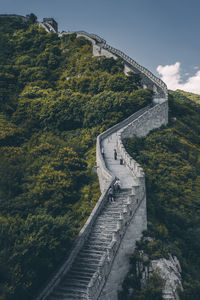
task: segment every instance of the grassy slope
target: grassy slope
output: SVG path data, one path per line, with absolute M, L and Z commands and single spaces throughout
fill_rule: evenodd
M 176 96 L 177 98 L 180 94 L 180 99 L 183 96 L 199 104 L 200 104 L 200 95 L 192 93 L 187 92 L 180 90 L 176 90 Z

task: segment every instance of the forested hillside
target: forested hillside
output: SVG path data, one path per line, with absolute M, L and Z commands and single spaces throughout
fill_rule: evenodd
M 162 295 L 160 288 L 163 284 L 158 278 L 154 278 L 149 282 L 149 286 L 141 290 L 139 281 L 136 275 L 135 262 L 140 259 L 138 251 L 143 250 L 147 253 L 150 259 L 156 259 L 162 257 L 168 257 L 169 253 L 177 256 L 180 262 L 182 269 L 182 275 L 184 292 L 180 294 L 182 300 L 200 300 L 200 259 L 199 255 L 200 243 L 200 107 L 185 96 L 180 97 L 182 93 L 170 92 L 169 103 L 169 122 L 168 126 L 153 131 L 145 138 L 131 138 L 126 140 L 126 149 L 143 167 L 146 175 L 148 224 L 148 230 L 144 235 L 153 238 L 150 243 L 143 239 L 138 245 L 137 250 L 132 259 L 132 269 L 129 274 L 124 283 L 124 291 L 119 299 L 127 299 L 127 292 L 130 287 L 135 289 L 133 300 L 160 300 Z
M 172 95 L 174 94 L 177 99 L 179 97 L 181 99 L 187 99 L 185 100 L 189 99 L 199 104 L 200 104 L 200 95 L 198 94 L 191 93 L 180 90 L 177 90 L 174 92 L 171 91 Z
M 103 131 L 151 102 L 152 94 L 151 90 L 141 90 L 140 79 L 137 75 L 132 74 L 125 76 L 123 72 L 123 64 L 121 60 L 92 57 L 92 48 L 89 42 L 83 38 L 76 38 L 75 34 L 64 36 L 60 39 L 57 34 L 48 34 L 35 23 L 35 18 L 32 14 L 26 23 L 19 18 L 0 17 L 0 177 L 0 300 L 18 300 L 29 299 L 36 293 L 66 256 L 74 239 L 93 208 L 100 194 L 97 177 L 93 169 L 95 165 L 95 150 L 96 136 Z

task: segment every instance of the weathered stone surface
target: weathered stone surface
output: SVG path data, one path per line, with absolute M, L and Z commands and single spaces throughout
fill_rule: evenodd
M 181 273 L 181 267 L 179 262 L 176 256 L 173 256 L 169 254 L 169 258 L 168 259 L 164 258 L 162 258 L 155 260 L 151 260 L 148 265 L 149 266 L 144 265 L 143 262 L 148 261 L 148 257 L 145 253 L 141 252 L 141 255 L 142 261 L 138 262 L 137 265 L 137 271 L 138 275 L 141 279 L 141 284 L 143 287 L 147 285 L 148 280 L 152 273 L 156 271 L 165 282 L 163 292 L 163 299 L 166 300 L 179 300 L 179 297 L 177 291 L 180 290 L 178 289 L 183 290 L 182 284 Z

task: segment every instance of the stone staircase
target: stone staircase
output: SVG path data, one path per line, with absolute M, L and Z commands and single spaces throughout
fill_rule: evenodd
M 118 193 L 116 195 L 115 202 L 107 202 L 101 213 L 97 218 L 92 230 L 88 238 L 85 242 L 83 246 L 71 268 L 68 274 L 62 279 L 60 283 L 55 289 L 51 295 L 46 299 L 51 300 L 77 300 L 81 300 L 88 299 L 88 295 L 87 290 L 89 284 L 94 274 L 98 268 L 104 255 L 106 255 L 108 249 L 111 243 L 114 238 L 114 234 L 117 229 L 118 222 L 121 218 L 122 211 L 127 208 L 129 196 L 131 192 L 131 189 L 123 189 Z

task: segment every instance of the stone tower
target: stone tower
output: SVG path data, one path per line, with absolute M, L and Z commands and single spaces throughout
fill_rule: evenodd
M 58 32 L 58 25 L 56 21 L 55 22 L 54 18 L 43 18 L 43 22 L 42 23 L 46 25 L 51 25 L 56 32 Z

